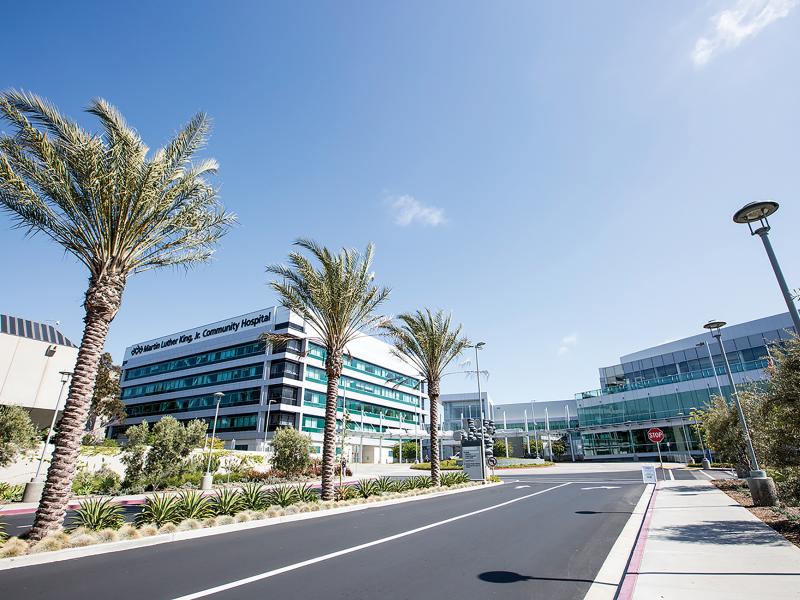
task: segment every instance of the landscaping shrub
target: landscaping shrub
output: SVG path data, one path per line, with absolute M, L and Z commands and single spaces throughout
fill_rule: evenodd
M 215 515 L 222 516 L 231 516 L 244 509 L 241 493 L 237 490 L 227 488 L 219 490 L 212 500 L 212 506 Z
M 122 486 L 121 478 L 116 472 L 105 466 L 96 471 L 90 471 L 87 469 L 80 469 L 74 479 L 72 485 L 72 490 L 76 495 L 83 496 L 96 494 L 109 495 L 114 495 L 118 494 Z
M 126 465 L 125 487 L 131 489 L 162 489 L 168 480 L 183 473 L 195 470 L 196 466 L 192 461 L 183 460 L 203 441 L 207 426 L 204 421 L 194 420 L 184 425 L 171 416 L 162 417 L 150 430 L 147 420 L 136 426 L 129 427 L 126 432 L 129 441 L 121 461 Z M 151 444 L 148 451 L 146 445 Z
M 378 493 L 388 493 L 392 492 L 397 491 L 397 487 L 396 482 L 387 476 L 383 476 L 373 481 L 377 489 Z
M 455 473 L 445 473 L 441 475 L 441 485 L 449 487 L 450 486 L 457 485 L 462 483 L 466 483 L 470 481 L 469 477 L 463 472 L 459 472 Z
M 429 476 L 415 476 L 410 478 L 411 489 L 422 489 L 429 488 L 433 486 L 433 479 Z
M 0 482 L 0 502 L 21 502 L 24 490 L 24 484 L 11 484 Z
M 177 511 L 178 515 L 177 520 L 182 521 L 189 519 L 201 520 L 214 515 L 214 508 L 210 499 L 199 492 L 195 491 L 186 491 L 180 493 L 177 497 Z
M 258 511 L 265 509 L 268 505 L 263 484 L 256 482 L 252 482 L 250 483 L 246 483 L 240 487 L 240 495 L 243 507 L 247 510 Z
M 25 554 L 29 548 L 28 544 L 16 537 L 12 537 L 5 542 L 0 549 L 0 558 L 4 558 L 20 556 Z
M 293 488 L 298 502 L 305 503 L 315 503 L 319 501 L 319 496 L 313 487 L 307 484 L 306 484 L 296 486 Z
M 268 504 L 282 507 L 286 507 L 298 501 L 297 496 L 296 489 L 293 487 L 285 485 L 279 485 L 269 490 L 266 495 Z
M 310 450 L 311 444 L 310 437 L 291 427 L 277 429 L 274 435 L 272 445 L 274 453 L 271 462 L 273 468 L 280 470 L 291 476 L 301 475 L 311 464 Z
M 368 498 L 368 497 L 376 495 L 380 493 L 377 485 L 374 480 L 370 479 L 363 479 L 358 481 L 356 488 L 356 492 L 363 498 Z
M 97 531 L 103 529 L 119 529 L 124 523 L 124 519 L 122 513 L 122 507 L 112 503 L 112 498 L 101 498 L 99 499 L 91 499 L 84 501 L 76 511 L 71 521 L 72 527 L 82 527 L 93 531 Z
M 178 522 L 180 518 L 178 511 L 178 501 L 176 497 L 171 497 L 164 494 L 156 494 L 147 498 L 140 512 L 135 519 L 136 525 L 154 524 L 157 528 L 165 524 Z M 143 529 L 142 534 L 146 535 Z
M 335 501 L 345 501 L 354 499 L 358 497 L 358 493 L 352 486 L 346 485 L 342 485 L 335 488 Z
M 461 470 L 462 466 L 458 465 L 456 459 L 449 459 L 440 461 L 440 470 Z M 429 462 L 423 462 L 411 465 L 411 468 L 417 470 L 425 470 L 430 471 L 431 466 Z

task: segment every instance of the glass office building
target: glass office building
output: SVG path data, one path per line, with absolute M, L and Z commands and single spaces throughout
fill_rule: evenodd
M 167 414 L 183 422 L 195 419 L 206 420 L 211 433 L 217 401 L 215 393 L 222 392 L 216 432 L 227 446 L 242 450 L 264 450 L 277 427 L 294 427 L 310 435 L 314 452 L 321 452 L 327 379 L 325 368 L 326 350 L 320 344 L 314 331 L 298 316 L 282 307 L 274 307 L 132 345 L 126 349 L 121 374 L 121 394 L 128 416 L 123 425 L 112 428 L 111 437 L 123 436 L 127 427 L 147 420 L 151 424 Z M 337 428 L 347 427 L 347 451 L 350 460 L 361 462 L 391 462 L 391 445 L 401 437 L 413 438 L 424 426 L 422 385 L 414 370 L 391 354 L 388 343 L 364 334 L 349 344 L 339 385 Z M 292 336 L 286 343 L 270 346 L 262 340 L 263 334 L 273 332 Z
M 692 411 L 704 408 L 713 396 L 721 394 L 730 400 L 731 393 L 719 344 L 709 333 L 703 333 L 622 356 L 619 364 L 599 369 L 601 388 L 576 394 L 577 411 L 585 458 L 628 458 L 641 455 L 651 458 L 656 455 L 658 448 L 647 439 L 646 431 L 655 425 L 665 431 L 666 437 L 660 448 L 669 454 L 702 456 L 701 444 L 692 426 Z M 765 370 L 769 363 L 771 348 L 780 347 L 795 333 L 789 314 L 785 313 L 722 328 L 722 340 L 736 385 L 756 385 L 767 377 Z

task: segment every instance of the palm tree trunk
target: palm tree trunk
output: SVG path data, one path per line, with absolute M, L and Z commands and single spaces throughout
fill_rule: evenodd
M 42 496 L 29 537 L 32 541 L 39 540 L 62 526 L 71 492 L 71 487 L 93 393 L 98 368 L 110 324 L 120 306 L 125 283 L 124 275 L 102 275 L 98 278 L 92 277 L 85 298 L 85 327 L 62 417 L 58 424 L 58 432 L 54 442 L 55 448 L 48 471 Z
M 441 477 L 439 447 L 439 433 L 438 429 L 439 417 L 439 382 L 435 379 L 429 382 L 429 386 L 428 393 L 430 405 L 430 434 L 431 456 L 431 478 L 435 487 L 441 485 Z
M 343 366 L 342 352 L 334 353 L 328 350 L 326 360 L 327 384 L 325 418 L 323 445 L 322 476 L 321 487 L 321 500 L 326 501 L 333 500 L 335 496 L 335 489 L 336 439 L 336 422 L 338 386 Z

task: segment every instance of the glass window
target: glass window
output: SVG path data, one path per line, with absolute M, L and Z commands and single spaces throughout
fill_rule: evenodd
M 122 399 L 166 393 L 182 390 L 234 382 L 244 380 L 261 378 L 263 374 L 263 364 L 256 364 L 230 369 L 210 372 L 182 378 L 172 379 L 151 383 L 132 386 L 123 388 L 121 395 Z
M 250 343 L 219 349 L 146 365 L 125 370 L 124 379 L 130 380 L 207 365 L 263 354 L 266 346 L 261 342 L 250 342 Z

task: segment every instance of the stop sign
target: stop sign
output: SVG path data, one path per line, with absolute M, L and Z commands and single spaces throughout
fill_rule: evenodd
M 655 427 L 648 430 L 647 435 L 649 440 L 653 443 L 659 443 L 663 441 L 665 436 L 664 437 L 664 432 L 659 428 Z

